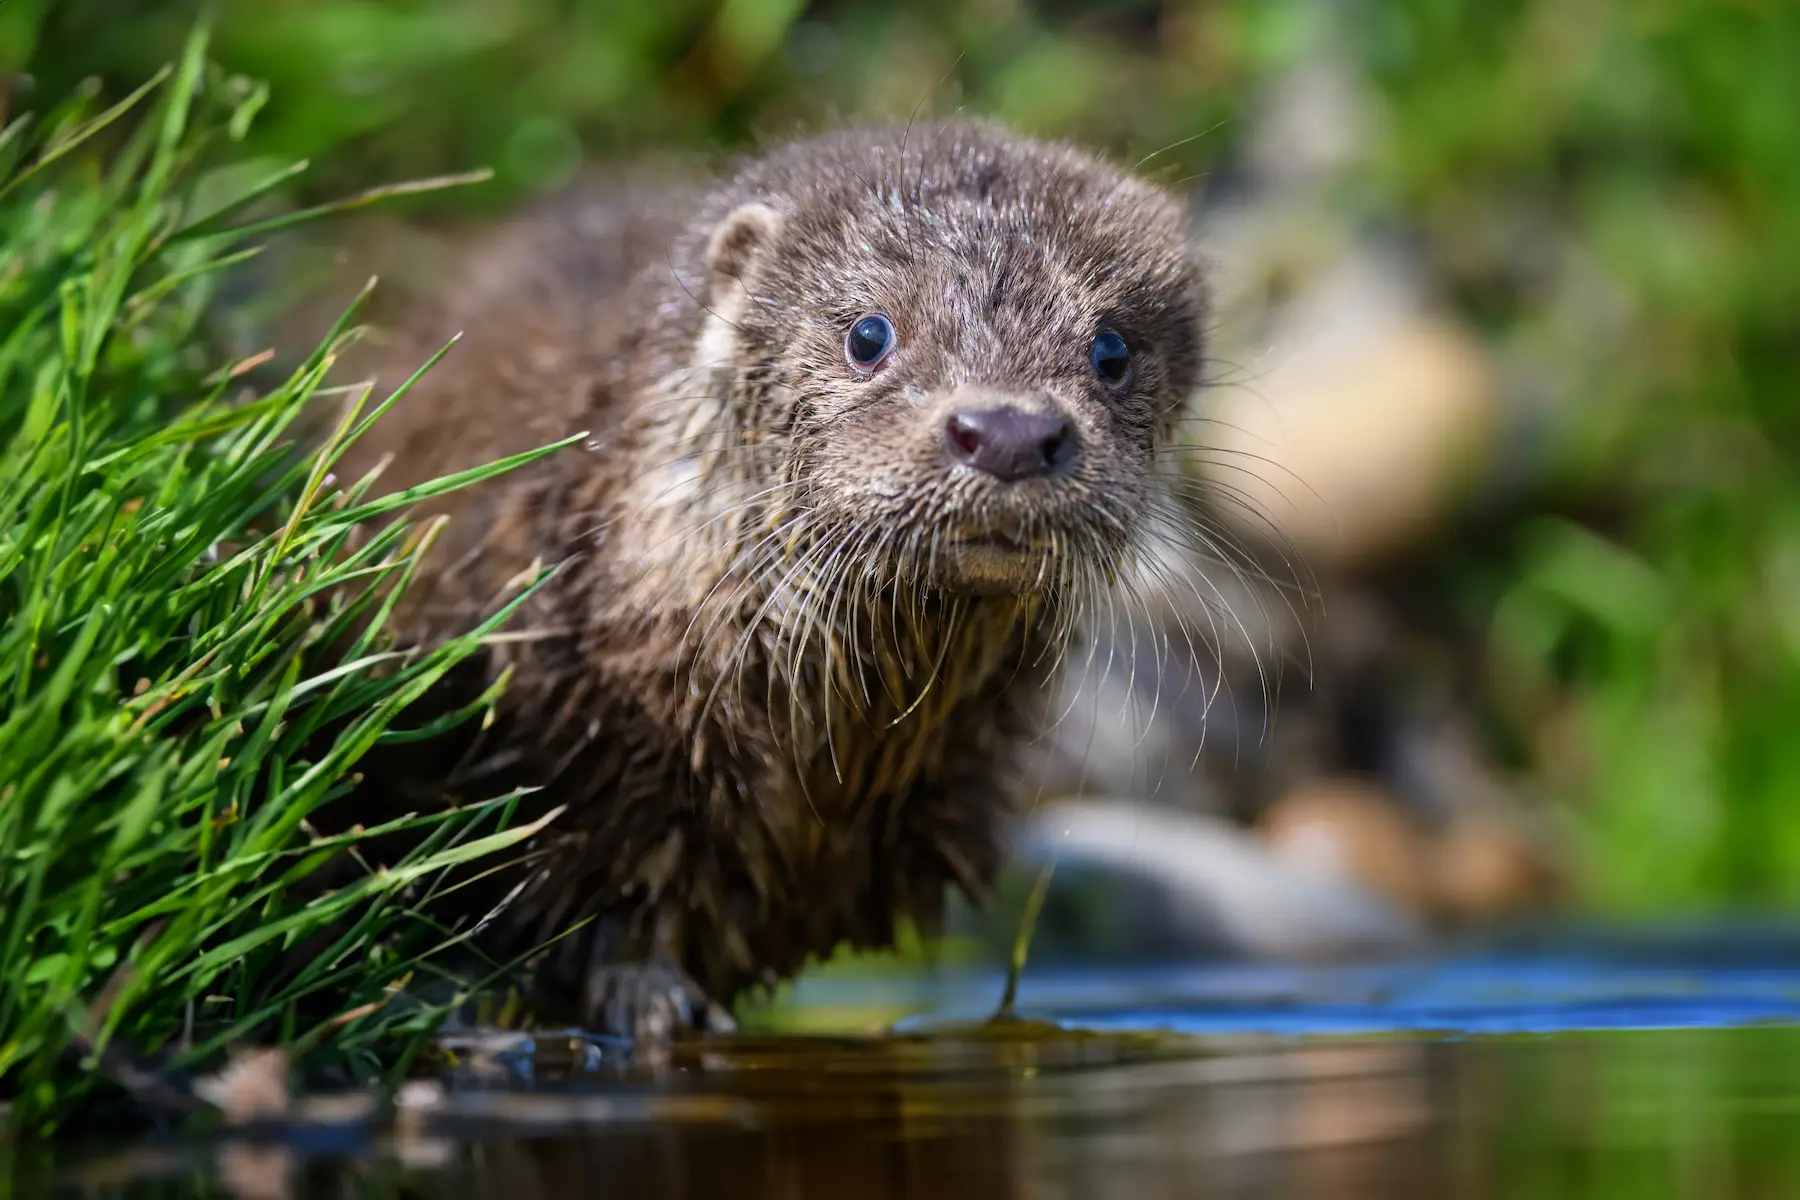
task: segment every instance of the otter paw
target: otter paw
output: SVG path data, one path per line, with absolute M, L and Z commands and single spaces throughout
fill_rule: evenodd
M 627 1038 L 642 1043 L 665 1042 L 684 1032 L 728 1033 L 737 1028 L 728 1011 L 712 1001 L 684 971 L 669 962 L 600 964 L 590 969 L 582 991 L 581 1020 L 590 1031 Z

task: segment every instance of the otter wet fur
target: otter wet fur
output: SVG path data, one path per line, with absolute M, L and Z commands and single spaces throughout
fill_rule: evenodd
M 888 947 L 905 921 L 932 932 L 952 886 L 978 898 L 996 871 L 1011 819 L 1031 798 L 1016 763 L 1025 744 L 1053 721 L 1050 682 L 1083 661 L 1082 621 L 1144 611 L 1146 587 L 1205 588 L 1169 565 L 1168 538 L 1188 552 L 1200 534 L 1182 515 L 1173 434 L 1202 370 L 1206 292 L 1181 205 L 1157 188 L 1078 150 L 961 118 L 944 125 L 843 130 L 770 149 L 713 186 L 611 184 L 573 190 L 491 234 L 382 350 L 372 375 L 393 387 L 459 330 L 466 336 L 359 444 L 348 473 L 385 461 L 381 487 L 400 487 L 586 431 L 586 442 L 440 502 L 451 522 L 396 617 L 401 639 L 416 645 L 462 632 L 516 595 L 536 566 L 555 569 L 442 704 L 448 706 L 512 672 L 487 728 L 373 767 L 352 807 L 476 799 L 526 785 L 536 812 L 564 809 L 509 867 L 449 896 L 454 915 L 497 957 L 546 947 L 531 967 L 541 1005 L 602 1031 L 650 1039 L 731 1025 L 726 1009 L 744 989 L 780 981 L 838 946 Z

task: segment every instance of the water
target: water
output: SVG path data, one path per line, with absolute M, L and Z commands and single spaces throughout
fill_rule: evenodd
M 156 1145 L 75 1153 L 24 1189 L 74 1195 L 402 1196 L 518 1200 L 567 1196 L 1001 1200 L 1200 1196 L 1800 1196 L 1800 936 L 1698 932 L 1690 936 L 1563 942 L 1406 965 L 1303 970 L 1243 966 L 1098 972 L 1048 969 L 1027 978 L 1018 1023 L 982 1024 L 999 984 L 980 972 L 921 981 L 819 980 L 801 992 L 799 1013 L 853 1028 L 897 1001 L 936 1005 L 892 1035 L 743 1036 L 624 1070 L 604 1045 L 561 1035 L 458 1058 L 444 1088 L 414 1089 L 397 1112 L 329 1116 L 267 1144 Z

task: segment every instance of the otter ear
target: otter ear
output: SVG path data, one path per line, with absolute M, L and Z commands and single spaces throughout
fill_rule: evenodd
M 771 245 L 780 230 L 782 218 L 772 207 L 759 202 L 751 202 L 734 209 L 715 229 L 708 246 L 708 260 L 713 294 L 717 301 L 724 301 L 726 297 L 741 296 L 755 273 L 757 255 Z

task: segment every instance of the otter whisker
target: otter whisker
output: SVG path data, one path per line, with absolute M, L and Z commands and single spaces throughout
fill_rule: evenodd
M 1256 641 L 1252 638 L 1235 609 L 1217 595 L 1217 587 L 1207 576 L 1188 567 L 1175 581 L 1187 586 L 1189 592 L 1209 615 L 1209 620 L 1213 620 L 1213 614 L 1218 613 L 1230 618 L 1252 660 L 1260 686 L 1263 711 L 1267 714 L 1273 706 L 1274 689 L 1269 670 Z M 1223 642 L 1219 640 L 1215 623 L 1214 648 L 1215 663 L 1219 670 L 1219 678 L 1224 681 L 1227 676 L 1222 652 Z M 1214 596 L 1210 599 L 1201 595 L 1192 578 L 1197 572 Z M 1265 724 L 1265 736 L 1269 732 Z
M 1265 584 L 1279 596 L 1288 616 L 1304 642 L 1306 638 L 1306 621 L 1296 607 L 1291 593 L 1297 590 L 1308 607 L 1317 594 L 1315 584 L 1296 585 L 1268 574 L 1246 547 L 1227 534 L 1222 545 L 1218 536 L 1203 520 L 1189 510 L 1179 508 L 1163 511 L 1158 524 L 1159 533 L 1168 541 L 1178 541 L 1182 547 L 1210 562 L 1225 566 L 1248 592 L 1264 625 L 1274 628 L 1270 613 L 1263 601 L 1263 590 L 1255 587 L 1257 583 Z M 1307 656 L 1310 663 L 1310 644 L 1307 644 Z
M 868 529 L 860 527 L 855 530 L 856 541 L 841 555 L 841 563 L 831 575 L 823 626 L 826 632 L 824 651 L 824 677 L 826 686 L 825 723 L 825 743 L 835 779 L 840 783 L 844 782 L 833 732 L 833 719 L 836 709 L 830 700 L 839 687 L 839 673 L 849 665 L 843 660 L 852 647 L 853 631 L 845 629 L 837 620 L 838 605 L 844 599 L 850 583 L 850 566 L 855 560 L 855 554 L 866 542 L 870 534 Z M 843 697 L 846 707 L 853 707 L 853 698 L 846 688 Z
M 1159 540 L 1195 557 L 1198 564 L 1226 568 L 1246 587 L 1253 582 L 1282 597 L 1294 617 L 1299 620 L 1299 612 L 1293 606 L 1296 595 L 1306 608 L 1318 594 L 1315 586 L 1297 583 L 1289 574 L 1275 575 L 1231 531 L 1213 526 L 1183 510 L 1160 507 L 1147 510 L 1164 526 L 1159 532 Z
M 725 613 L 737 606 L 760 581 L 759 575 L 766 568 L 788 560 L 788 555 L 779 549 L 780 540 L 791 537 L 795 529 L 803 527 L 812 514 L 812 510 L 801 510 L 771 528 L 757 541 L 739 551 L 720 573 L 718 578 L 695 606 L 682 640 L 689 644 L 706 644 L 716 624 L 709 623 L 697 639 L 694 635 L 694 626 L 707 611 L 714 610 L 715 619 L 722 619 Z M 729 580 L 735 580 L 736 584 L 723 600 L 715 605 L 717 590 Z
M 725 662 L 717 672 L 717 678 L 700 710 L 700 719 L 703 724 L 721 693 L 729 684 L 735 695 L 742 692 L 742 673 L 750 647 L 762 634 L 762 627 L 772 607 L 785 598 L 787 591 L 795 581 L 816 567 L 816 561 L 811 554 L 804 553 L 796 556 L 790 567 L 774 585 L 768 588 L 766 596 L 754 615 L 746 621 Z

